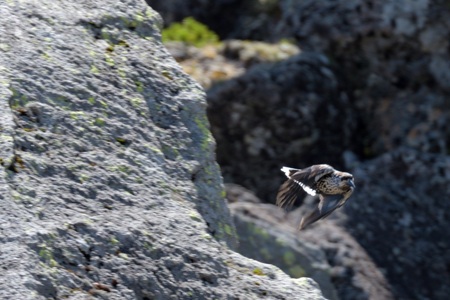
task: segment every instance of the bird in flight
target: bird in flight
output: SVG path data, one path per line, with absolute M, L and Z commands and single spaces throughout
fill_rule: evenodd
M 302 218 L 298 229 L 301 230 L 313 223 L 328 216 L 336 209 L 344 205 L 352 194 L 355 187 L 352 174 L 345 172 L 341 172 L 326 164 L 321 164 L 302 169 L 298 169 L 286 167 L 280 168 L 289 179 L 281 185 L 277 195 L 276 204 L 281 207 L 287 208 L 293 205 L 302 190 L 313 196 L 318 194 L 320 201 L 317 208 L 307 216 Z

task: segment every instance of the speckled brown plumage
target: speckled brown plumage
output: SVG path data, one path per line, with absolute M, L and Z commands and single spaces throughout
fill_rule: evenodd
M 324 218 L 331 214 L 334 210 L 344 205 L 352 194 L 355 187 L 352 174 L 338 171 L 326 164 L 319 164 L 303 169 L 299 169 L 284 167 L 281 169 L 289 179 L 280 187 L 277 197 L 276 203 L 281 207 L 289 207 L 293 205 L 302 190 L 314 196 L 318 193 L 320 200 L 318 206 L 314 211 L 302 219 L 299 226 L 300 230 L 320 219 Z

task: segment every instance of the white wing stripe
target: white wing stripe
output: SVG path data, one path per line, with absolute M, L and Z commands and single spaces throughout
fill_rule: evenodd
M 306 192 L 312 196 L 316 196 L 316 191 L 308 186 L 296 180 L 294 180 L 294 182 L 300 185 L 304 190 Z

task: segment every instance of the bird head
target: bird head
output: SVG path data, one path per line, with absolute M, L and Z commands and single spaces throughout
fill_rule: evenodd
M 345 190 L 351 190 L 355 189 L 354 179 L 352 174 L 344 172 L 343 171 L 340 175 L 341 180 L 339 184 L 340 187 Z

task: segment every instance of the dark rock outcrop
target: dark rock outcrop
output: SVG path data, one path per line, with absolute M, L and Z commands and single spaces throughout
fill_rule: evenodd
M 367 130 L 358 133 L 364 135 L 365 156 L 375 156 L 395 149 L 400 146 L 407 146 L 421 151 L 446 154 L 450 148 L 450 129 L 447 125 L 450 120 L 449 88 L 450 60 L 449 46 L 450 28 L 450 10 L 447 4 L 441 1 L 436 2 L 422 1 L 409 2 L 387 1 L 380 2 L 359 0 L 338 2 L 306 0 L 308 1 L 280 1 L 282 16 L 275 27 L 280 32 L 272 34 L 296 38 L 304 49 L 324 53 L 334 62 L 333 67 L 345 91 L 358 110 L 358 114 L 364 121 L 363 125 Z
M 303 53 L 278 63 L 259 65 L 249 70 L 246 74 L 213 87 L 208 92 L 208 115 L 212 125 L 212 130 L 218 144 L 217 157 L 224 174 L 225 181 L 238 183 L 255 191 L 257 195 L 266 201 L 273 201 L 284 174 L 279 170 L 281 166 L 307 167 L 300 162 L 321 163 L 325 160 L 338 168 L 341 162 L 341 154 L 346 148 L 357 147 L 352 134 L 357 126 L 357 118 L 353 118 L 349 102 L 344 93 L 339 95 L 339 86 L 327 60 L 324 56 L 308 53 Z
M 447 199 L 450 193 L 450 157 L 434 154 L 426 154 L 410 149 L 400 149 L 355 167 L 354 174 L 357 179 L 358 191 L 345 207 L 348 218 L 346 225 L 349 231 L 361 244 L 381 268 L 385 269 L 387 278 L 395 288 L 397 299 L 445 299 L 449 292 L 449 286 L 444 282 L 450 282 L 450 257 L 449 248 L 450 234 L 449 230 L 450 222 Z
M 85 299 L 92 296 L 108 299 L 237 299 L 241 297 L 280 299 L 323 299 L 316 285 L 309 279 L 293 280 L 275 267 L 245 258 L 229 249 L 235 242 L 234 228 L 225 203 L 220 173 L 213 154 L 214 146 L 205 112 L 205 95 L 199 85 L 183 72 L 160 42 L 161 18 L 142 1 L 57 1 L 45 0 L 38 2 L 4 1 L 0 3 L 0 131 L 0 245 L 0 298 L 5 299 Z

